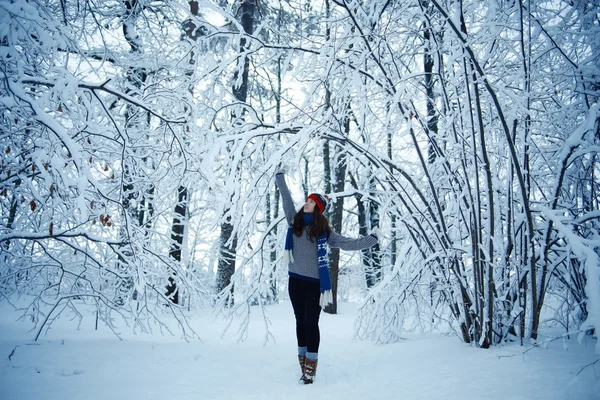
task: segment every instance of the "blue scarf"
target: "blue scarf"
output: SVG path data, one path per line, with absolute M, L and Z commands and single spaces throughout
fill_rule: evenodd
M 328 267 L 327 246 L 327 233 L 325 232 L 318 236 L 317 241 L 317 251 L 319 272 L 320 292 L 320 306 L 324 308 L 329 304 L 333 302 L 332 291 L 332 286 Z M 290 225 L 287 231 L 285 245 L 284 258 L 284 262 L 286 265 L 294 262 L 292 254 L 293 244 L 293 235 L 292 226 Z M 304 214 L 304 221 L 307 226 L 311 226 L 313 223 L 313 217 L 309 214 Z

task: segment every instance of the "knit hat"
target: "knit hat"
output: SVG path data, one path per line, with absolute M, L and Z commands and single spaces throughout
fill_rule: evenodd
M 313 200 L 318 208 L 319 208 L 320 212 L 323 213 L 327 205 L 327 201 L 324 196 L 321 195 L 317 193 L 312 193 L 306 198 Z

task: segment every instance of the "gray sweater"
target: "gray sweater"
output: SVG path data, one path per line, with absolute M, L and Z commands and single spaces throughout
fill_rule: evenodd
M 309 240 L 306 228 L 300 238 L 293 234 L 293 248 L 292 253 L 294 261 L 289 264 L 289 275 L 298 278 L 318 282 L 319 280 L 317 249 L 317 239 Z M 362 250 L 373 246 L 378 243 L 375 236 L 365 236 L 355 239 L 345 237 L 335 232 L 331 231 L 327 242 L 330 247 L 351 251 Z M 291 225 L 297 211 L 295 207 L 283 173 L 276 173 L 276 183 L 280 191 L 282 199 L 283 207 L 288 224 Z

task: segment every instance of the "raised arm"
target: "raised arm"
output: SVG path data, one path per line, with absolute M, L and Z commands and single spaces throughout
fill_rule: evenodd
M 333 248 L 339 248 L 346 251 L 351 251 L 362 250 L 374 246 L 378 241 L 377 237 L 373 234 L 356 238 L 349 238 L 341 235 L 333 231 L 332 230 L 328 240 L 329 246 Z
M 277 172 L 275 177 L 276 183 L 280 191 L 281 195 L 284 212 L 289 225 L 293 223 L 293 219 L 296 213 L 295 207 L 292 199 L 291 194 L 288 188 L 285 180 L 285 176 L 283 172 Z

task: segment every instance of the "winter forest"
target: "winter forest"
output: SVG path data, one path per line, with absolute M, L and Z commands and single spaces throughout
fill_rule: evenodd
M 287 297 L 287 270 L 282 261 L 285 220 L 274 182 L 275 172 L 284 167 L 298 207 L 308 193 L 316 191 L 329 196 L 327 215 L 334 231 L 356 237 L 378 226 L 383 235 L 378 246 L 358 253 L 329 252 L 334 301 L 325 311 L 335 315 L 339 302 L 359 298 L 355 337 L 378 343 L 394 343 L 407 331 L 452 330 L 456 339 L 485 349 L 508 341 L 531 344 L 545 326 L 579 337 L 595 335 L 600 325 L 600 2 L 596 0 L 299 0 L 112 0 L 108 1 L 0 0 L 0 207 L 0 302 L 24 305 L 20 315 L 32 325 L 36 341 L 63 313 L 110 327 L 124 320 L 133 331 L 171 334 L 188 340 L 203 337 L 189 322 L 190 310 L 215 309 L 244 340 L 251 315 L 264 315 L 265 341 L 271 333 L 265 309 Z

